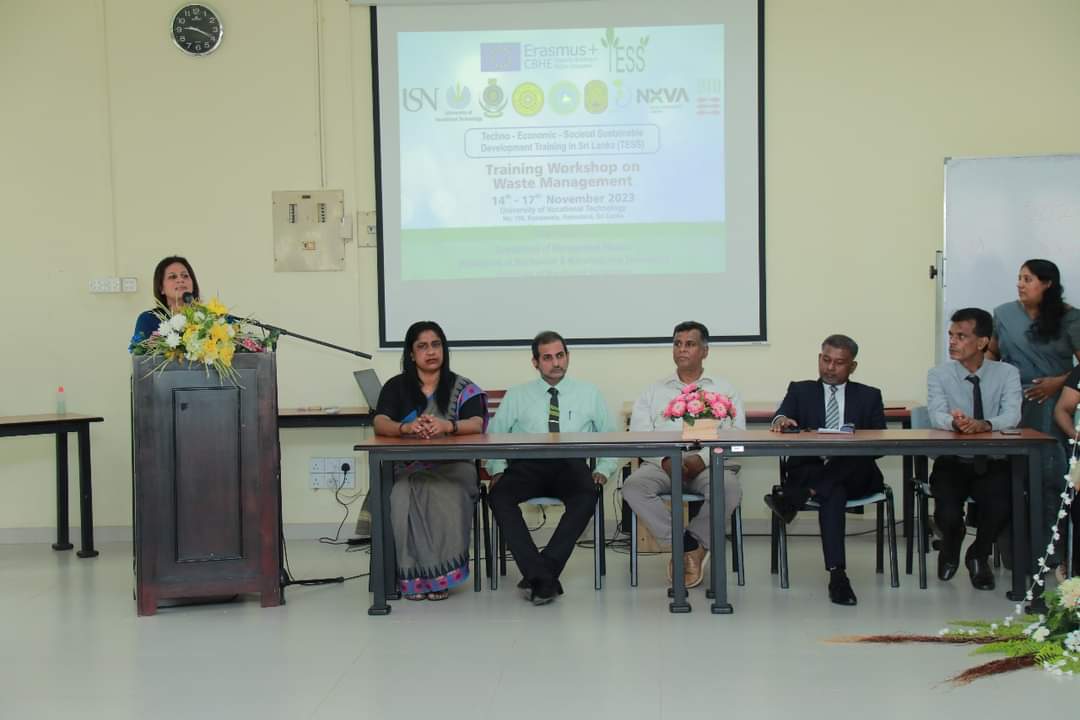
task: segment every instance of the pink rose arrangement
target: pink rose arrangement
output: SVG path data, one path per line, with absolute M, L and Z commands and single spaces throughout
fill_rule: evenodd
M 672 399 L 663 413 L 664 418 L 680 419 L 688 425 L 692 425 L 696 419 L 711 418 L 722 420 L 728 418 L 734 419 L 736 415 L 736 409 L 730 398 L 720 393 L 709 392 L 692 383 L 683 387 L 679 395 Z

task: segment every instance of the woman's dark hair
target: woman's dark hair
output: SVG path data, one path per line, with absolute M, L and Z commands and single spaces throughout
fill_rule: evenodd
M 1051 283 L 1045 290 L 1038 309 L 1038 314 L 1031 326 L 1031 330 L 1036 339 L 1043 342 L 1049 342 L 1058 337 L 1061 331 L 1063 318 L 1065 313 L 1064 292 L 1061 282 L 1060 272 L 1055 263 L 1044 259 L 1029 259 L 1022 265 L 1041 281 Z
M 412 324 L 408 329 L 405 336 L 402 360 L 402 372 L 410 404 L 420 412 L 426 407 L 427 401 L 423 392 L 415 361 L 412 357 L 413 346 L 421 334 L 426 331 L 433 331 L 441 341 L 443 349 L 443 363 L 440 369 L 440 375 L 435 394 L 436 405 L 441 413 L 448 414 L 450 395 L 454 381 L 454 376 L 450 369 L 450 352 L 446 335 L 440 326 L 433 321 L 420 321 Z
M 153 294 L 158 303 L 168 308 L 168 302 L 161 290 L 166 268 L 175 263 L 182 264 L 188 272 L 192 282 L 193 294 L 195 298 L 199 298 L 200 294 L 199 285 L 194 271 L 190 263 L 186 258 L 179 256 L 170 256 L 162 259 L 157 265 L 154 272 L 153 281 Z

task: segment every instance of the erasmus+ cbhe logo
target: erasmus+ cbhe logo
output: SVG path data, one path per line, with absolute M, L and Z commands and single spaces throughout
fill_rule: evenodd
M 637 44 L 624 45 L 616 33 L 614 28 L 607 28 L 605 33 L 601 40 L 601 45 L 608 49 L 608 58 L 609 72 L 620 73 L 637 73 L 644 72 L 646 68 L 646 51 L 649 41 L 649 36 L 643 36 L 639 38 Z
M 515 42 L 507 43 L 480 43 L 480 50 L 481 72 L 508 72 L 521 70 L 521 43 Z

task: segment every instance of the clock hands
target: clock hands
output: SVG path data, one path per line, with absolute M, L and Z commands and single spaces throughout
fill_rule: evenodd
M 183 30 L 197 32 L 202 34 L 209 38 L 214 38 L 211 34 L 197 27 L 193 26 L 186 26 Z

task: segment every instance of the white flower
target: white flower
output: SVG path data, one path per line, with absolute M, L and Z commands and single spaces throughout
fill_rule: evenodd
M 206 318 L 205 312 L 200 311 L 196 311 L 194 314 L 194 320 L 198 323 L 203 322 Z
M 1046 640 L 1050 633 L 1050 630 L 1044 626 L 1041 627 L 1032 634 L 1032 639 L 1038 642 L 1042 642 Z
M 181 340 L 180 335 L 175 332 L 169 332 L 165 337 L 165 341 L 167 345 L 171 348 L 175 348 L 179 345 Z
M 171 317 L 170 323 L 173 329 L 178 332 L 182 331 L 185 328 L 187 321 L 186 317 L 182 314 L 178 314 Z
M 1064 646 L 1069 650 L 1073 652 L 1080 652 L 1080 630 L 1074 630 L 1067 635 L 1064 640 Z
M 999 626 L 998 625 L 997 623 L 992 623 L 990 626 L 990 630 L 993 631 L 997 630 Z
M 157 329 L 157 334 L 163 336 L 169 334 L 172 330 L 171 321 L 167 319 L 162 321 L 161 321 Z

